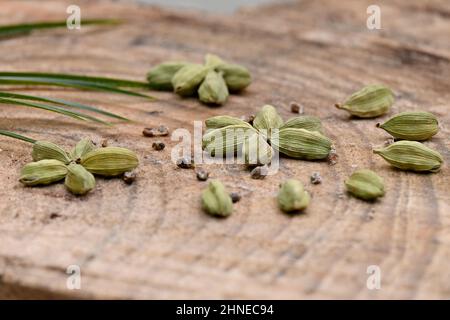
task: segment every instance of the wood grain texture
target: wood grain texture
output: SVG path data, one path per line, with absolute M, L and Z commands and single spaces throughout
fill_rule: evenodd
M 151 66 L 166 60 L 189 60 L 201 62 L 205 53 L 211 52 L 248 67 L 254 76 L 254 82 L 243 95 L 233 95 L 222 108 L 209 108 L 192 99 L 182 99 L 170 93 L 154 93 L 160 99 L 154 102 L 108 94 L 56 89 L 26 89 L 26 92 L 76 100 L 95 105 L 140 121 L 108 127 L 76 122 L 57 115 L 6 106 L 0 107 L 0 128 L 16 130 L 33 138 L 50 140 L 69 148 L 81 137 L 88 136 L 97 141 L 107 138 L 110 144 L 135 149 L 141 160 L 138 181 L 129 187 L 120 180 L 99 180 L 95 191 L 83 198 L 71 196 L 61 184 L 43 188 L 25 188 L 17 181 L 20 167 L 31 160 L 30 145 L 0 137 L 0 297 L 13 298 L 239 298 L 375 298 L 450 298 L 450 112 L 450 7 L 448 1 L 378 1 L 382 11 L 382 30 L 370 31 L 366 28 L 366 8 L 372 1 L 328 1 L 322 0 L 280 4 L 243 10 L 231 16 L 164 10 L 148 6 L 130 5 L 115 1 L 78 1 L 84 17 L 120 17 L 130 21 L 116 28 L 85 28 L 80 31 L 59 30 L 37 33 L 32 36 L 0 41 L 0 70 L 34 70 L 116 76 L 141 80 Z M 154 139 L 142 137 L 143 126 L 167 125 L 171 130 L 179 128 L 193 129 L 193 121 L 221 114 L 240 116 L 254 113 L 265 103 L 275 104 L 285 119 L 291 116 L 288 105 L 292 100 L 304 104 L 306 113 L 323 119 L 326 134 L 334 141 L 339 157 L 337 165 L 282 159 L 279 173 L 264 180 L 252 180 L 245 169 L 237 165 L 208 167 L 212 177 L 221 179 L 231 191 L 240 192 L 243 196 L 229 219 L 214 219 L 201 212 L 199 196 L 206 183 L 197 181 L 193 171 L 178 169 L 170 160 L 170 151 L 178 142 L 167 137 L 160 139 L 168 145 L 162 153 L 151 149 Z M 445 159 L 444 167 L 438 174 L 416 174 L 395 170 L 371 152 L 372 146 L 383 144 L 389 136 L 374 125 L 382 119 L 354 120 L 332 106 L 365 84 L 383 82 L 394 89 L 398 98 L 391 113 L 410 110 L 426 110 L 438 115 L 442 129 L 427 145 L 440 151 Z M 68 1 L 3 1 L 0 12 L 0 24 L 49 19 L 65 19 Z M 385 197 L 373 204 L 356 200 L 345 193 L 343 181 L 356 168 L 371 168 L 385 178 L 387 191 Z M 311 205 L 304 214 L 289 217 L 278 210 L 275 198 L 280 181 L 293 177 L 300 179 L 312 195 Z M 73 264 L 81 265 L 82 290 L 66 290 L 66 267 Z M 368 290 L 366 270 L 370 264 L 381 267 L 381 290 Z M 316 171 L 323 176 L 323 184 L 310 185 L 309 176 Z

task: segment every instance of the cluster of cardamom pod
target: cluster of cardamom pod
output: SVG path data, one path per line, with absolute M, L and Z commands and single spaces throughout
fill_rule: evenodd
M 150 87 L 157 90 L 172 90 L 181 96 L 191 96 L 198 94 L 199 100 L 206 104 L 212 104 L 221 105 L 225 103 L 228 97 L 230 92 L 239 92 L 248 86 L 251 82 L 251 76 L 248 70 L 244 67 L 240 65 L 227 63 L 217 56 L 208 53 L 205 57 L 205 65 L 183 62 L 166 62 L 158 65 L 149 71 L 147 77 Z
M 28 186 L 46 185 L 60 181 L 65 179 L 65 185 L 69 191 L 77 195 L 81 195 L 85 194 L 94 188 L 96 183 L 93 174 L 109 177 L 120 175 L 137 167 L 139 162 L 135 153 L 125 148 L 113 147 L 96 148 L 90 139 L 85 138 L 78 142 L 70 153 L 53 143 L 45 141 L 36 141 L 33 146 L 32 157 L 34 161 L 24 166 L 21 172 L 20 182 Z
M 240 154 L 248 165 L 262 165 L 269 164 L 273 158 L 274 148 L 284 155 L 297 159 L 314 160 L 326 158 L 331 152 L 332 141 L 321 133 L 322 128 L 320 119 L 312 116 L 300 116 L 292 118 L 285 123 L 274 107 L 266 104 L 256 115 L 252 124 L 237 118 L 226 116 L 218 116 L 207 119 L 205 123 L 207 130 L 202 140 L 202 147 L 212 156 L 222 156 L 230 154 Z

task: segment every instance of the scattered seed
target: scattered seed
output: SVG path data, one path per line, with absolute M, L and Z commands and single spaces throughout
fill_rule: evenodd
M 176 163 L 179 168 L 188 169 L 195 167 L 191 159 L 186 157 L 182 157 L 177 160 Z
M 144 136 L 149 137 L 161 136 L 165 136 L 169 135 L 169 131 L 167 127 L 163 125 L 162 125 L 157 128 L 144 128 L 143 133 Z
M 57 213 L 51 213 L 50 215 L 50 219 L 55 219 L 61 217 L 61 214 Z
M 310 179 L 312 184 L 318 184 L 322 183 L 322 179 L 319 172 L 315 172 L 311 175 Z
M 200 168 L 196 170 L 196 176 L 199 181 L 206 181 L 208 179 L 209 175 L 209 173 L 204 169 L 202 168 Z
M 135 181 L 136 177 L 137 176 L 135 171 L 124 172 L 123 178 L 124 182 L 128 184 L 132 184 Z
M 241 195 L 240 194 L 236 192 L 232 192 L 231 194 L 230 192 L 230 196 L 231 198 L 233 203 L 235 203 L 239 201 L 240 201 L 241 197 Z
M 262 166 L 259 166 L 254 168 L 251 172 L 251 178 L 256 179 L 263 179 L 267 176 L 268 172 L 268 166 L 266 165 Z
M 334 165 L 336 164 L 338 159 L 338 155 L 335 149 L 331 149 L 331 150 L 327 158 L 328 164 L 330 165 Z
M 108 140 L 107 139 L 103 139 L 101 143 L 101 146 L 104 148 L 108 146 Z
M 152 144 L 152 148 L 155 150 L 159 151 L 164 149 L 165 148 L 165 144 L 163 142 L 157 141 L 159 142 L 155 142 Z
M 304 112 L 304 107 L 303 105 L 293 101 L 293 102 L 290 103 L 290 108 L 292 113 L 303 114 Z
M 253 122 L 255 118 L 255 115 L 251 114 L 253 115 L 250 115 L 242 116 L 241 119 L 242 120 L 249 123 L 249 124 L 253 125 Z
M 160 136 L 165 136 L 169 135 L 169 130 L 166 126 L 162 125 L 160 127 L 159 125 L 158 132 Z

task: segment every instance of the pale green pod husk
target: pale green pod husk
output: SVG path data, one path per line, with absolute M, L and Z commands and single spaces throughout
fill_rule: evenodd
M 70 154 L 71 159 L 75 161 L 76 161 L 82 158 L 81 157 L 95 149 L 95 146 L 90 138 L 82 138 L 84 139 L 80 140 L 72 150 Z
M 48 159 L 52 159 L 60 161 L 67 165 L 71 161 L 70 157 L 67 152 L 57 145 L 51 142 L 45 141 L 38 141 L 33 144 L 32 157 L 34 161 L 38 161 Z
M 330 154 L 332 141 L 318 132 L 305 130 L 306 129 L 289 128 L 279 130 L 278 142 L 276 139 L 271 141 L 273 147 L 278 148 L 279 152 L 293 158 L 311 160 L 317 160 L 326 158 Z
M 202 206 L 205 211 L 209 214 L 216 216 L 229 216 L 232 212 L 233 207 L 231 198 L 229 194 L 222 183 L 218 180 L 212 180 L 202 194 Z
M 94 150 L 83 156 L 80 163 L 83 166 L 91 173 L 106 176 L 116 176 L 135 169 L 139 163 L 137 156 L 134 152 L 126 148 L 114 147 L 106 147 Z
M 251 84 L 252 79 L 249 71 L 245 67 L 235 64 L 229 64 L 225 63 L 217 66 L 216 70 L 223 73 L 224 79 L 230 92 L 235 92 L 240 91 L 244 89 Z
M 65 185 L 70 192 L 77 195 L 83 195 L 87 193 L 92 190 L 95 186 L 96 182 L 94 176 L 82 166 L 76 163 L 72 163 L 67 166 L 68 172 L 65 179 Z
M 171 62 L 162 63 L 152 68 L 147 74 L 147 78 L 150 88 L 157 90 L 169 90 L 167 91 L 173 90 L 172 79 L 175 74 L 184 66 L 189 64 L 185 62 L 179 62 L 175 61 Z
M 235 154 L 240 151 L 244 142 L 246 138 L 256 131 L 256 130 L 247 124 L 243 125 L 239 124 L 240 125 L 231 125 L 224 127 L 216 129 L 210 130 L 203 136 L 202 141 L 202 145 L 203 149 L 207 151 L 211 156 L 224 156 L 230 154 Z
M 251 135 L 246 138 L 242 147 L 242 154 L 244 158 L 246 164 L 251 165 L 265 165 L 270 163 L 272 159 L 273 155 L 273 150 L 271 146 L 266 141 L 265 137 L 255 132 Z
M 259 130 L 265 130 L 278 129 L 283 125 L 283 121 L 274 107 L 270 105 L 265 105 L 256 115 L 253 121 L 253 126 Z
M 206 54 L 205 57 L 205 66 L 214 69 L 223 64 L 225 64 L 225 63 L 219 56 L 212 54 Z
M 294 179 L 289 179 L 282 184 L 279 191 L 278 196 L 278 202 L 279 206 L 282 211 L 287 212 L 299 211 L 305 209 L 309 204 L 310 200 L 310 196 L 308 192 L 304 190 L 303 184 L 299 181 Z
M 345 182 L 346 187 L 348 192 L 354 196 L 361 199 L 370 201 L 374 200 L 379 197 L 382 197 L 385 193 L 384 188 L 384 184 L 383 179 L 374 172 L 370 170 L 366 169 L 362 169 L 354 172 Z
M 322 125 L 320 119 L 316 117 L 312 116 L 297 116 L 299 117 L 294 117 L 285 122 L 279 129 L 292 128 L 305 129 L 311 131 L 316 131 L 321 132 L 322 130 Z
M 378 124 L 377 126 L 383 129 L 393 136 L 394 138 L 406 140 L 419 141 L 427 140 L 436 134 L 439 130 L 439 124 L 436 116 L 428 112 L 417 111 L 415 112 L 404 112 L 397 114 L 382 124 Z
M 190 64 L 183 67 L 176 72 L 171 81 L 174 89 L 174 92 L 182 96 L 191 96 L 195 93 L 202 82 L 206 76 L 209 70 L 209 68 L 205 66 L 197 64 Z
M 389 111 L 390 108 L 394 102 L 394 95 L 391 89 L 383 85 L 368 85 L 350 96 L 342 105 L 337 104 L 336 107 L 347 110 L 351 115 L 362 118 L 373 118 L 384 114 Z
M 65 164 L 60 161 L 52 159 L 48 159 L 44 160 L 41 160 L 37 162 L 32 162 L 24 166 L 21 171 L 21 175 L 19 179 L 20 182 L 28 186 L 46 185 L 62 180 L 66 176 L 67 172 L 67 168 Z
M 251 127 L 249 123 L 237 118 L 229 116 L 214 116 L 216 117 L 212 117 L 205 120 L 205 124 L 207 129 L 215 129 L 225 127 L 231 125 L 239 125 Z
M 405 140 L 396 142 L 384 148 L 372 150 L 376 154 L 378 154 L 395 167 L 400 169 L 421 172 L 427 172 L 425 171 L 438 172 L 443 162 L 443 158 L 440 153 L 430 148 L 419 142 L 413 141 L 407 141 Z
M 207 104 L 214 104 L 221 105 L 226 102 L 229 95 L 227 87 L 223 78 L 221 74 L 213 70 L 209 71 L 204 80 L 200 86 L 198 90 L 199 100 Z

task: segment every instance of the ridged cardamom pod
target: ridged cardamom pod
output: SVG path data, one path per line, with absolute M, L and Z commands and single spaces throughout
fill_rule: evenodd
M 425 171 L 438 172 L 443 162 L 443 157 L 436 151 L 419 142 L 413 141 L 405 141 L 396 142 L 384 148 L 372 150 L 376 154 L 378 154 L 393 166 L 403 170 L 419 171 Z
M 233 64 L 229 64 L 225 63 L 220 65 L 216 67 L 216 70 L 223 73 L 224 79 L 230 92 L 237 92 L 242 90 L 246 88 L 251 82 L 251 76 L 249 71 L 244 67 L 239 65 Z
M 278 196 L 278 202 L 279 206 L 282 211 L 287 212 L 299 211 L 305 209 L 309 204 L 310 200 L 310 196 L 308 192 L 304 190 L 303 184 L 299 181 L 294 179 L 289 179 L 282 184 L 279 191 Z
M 212 215 L 219 216 L 229 216 L 232 212 L 233 207 L 231 198 L 229 194 L 222 183 L 218 180 L 212 180 L 202 194 L 202 206 L 204 210 L 208 213 Z
M 246 138 L 242 148 L 242 153 L 246 164 L 251 165 L 263 165 L 268 164 L 271 162 L 273 155 L 273 150 L 271 146 L 267 142 L 264 136 L 257 133 L 253 133 L 252 135 Z
M 270 105 L 264 105 L 261 110 L 257 113 L 253 122 L 253 126 L 259 130 L 265 130 L 278 129 L 283 125 L 283 121 L 274 107 Z
M 224 127 L 208 131 L 202 138 L 202 147 L 212 156 L 217 156 L 221 155 L 224 156 L 228 154 L 234 154 L 240 150 L 246 138 L 256 131 L 256 130 L 247 124 L 245 125 L 240 124 L 238 125 L 231 125 Z
M 32 157 L 34 161 L 38 161 L 48 159 L 52 159 L 60 161 L 67 165 L 71 161 L 70 157 L 67 152 L 57 145 L 51 142 L 45 141 L 38 141 L 33 144 Z
M 81 157 L 95 149 L 95 146 L 90 138 L 82 138 L 84 139 L 80 140 L 72 150 L 70 154 L 71 159 L 75 161 L 76 161 L 82 158 Z
M 67 166 L 68 171 L 65 180 L 65 185 L 70 192 L 77 195 L 83 195 L 87 193 L 94 188 L 96 183 L 93 175 L 82 166 L 74 163 L 72 163 Z
M 188 64 L 185 62 L 165 62 L 167 63 L 162 63 L 156 66 L 149 71 L 147 75 L 147 78 L 150 88 L 157 90 L 173 90 L 172 79 L 175 74 L 183 67 Z
M 21 171 L 21 175 L 19 179 L 20 182 L 28 186 L 45 185 L 53 183 L 62 180 L 66 176 L 67 172 L 67 168 L 65 164 L 60 161 L 52 159 L 47 159 L 45 160 L 41 160 L 37 162 L 32 162 L 24 166 Z
M 377 126 L 383 129 L 393 136 L 394 138 L 406 140 L 421 141 L 429 139 L 439 131 L 439 126 L 437 118 L 432 113 L 419 111 L 417 112 L 403 112 L 396 115 L 382 124 L 377 124 Z
M 214 69 L 223 64 L 225 64 L 225 63 L 219 56 L 212 54 L 206 54 L 205 57 L 205 66 Z
M 205 124 L 207 129 L 215 129 L 225 127 L 231 125 L 238 125 L 247 126 L 251 128 L 250 124 L 240 119 L 234 117 L 228 116 L 214 116 L 216 117 L 212 117 L 205 120 Z
M 290 157 L 300 159 L 313 160 L 324 159 L 330 154 L 332 141 L 319 132 L 304 130 L 306 129 L 289 128 L 279 130 L 278 139 L 272 139 L 271 142 L 273 147 L 277 148 L 282 153 Z
M 394 102 L 394 95 L 391 89 L 382 85 L 370 85 L 363 88 L 350 96 L 342 105 L 336 104 L 336 108 L 347 110 L 351 115 L 362 118 L 373 118 L 384 114 L 389 111 L 390 108 Z
M 227 98 L 228 98 L 229 94 L 227 87 L 223 78 L 221 74 L 213 70 L 209 71 L 204 80 L 200 86 L 198 90 L 199 100 L 207 104 L 214 104 L 221 105 L 226 102 Z
M 116 176 L 135 169 L 139 163 L 137 156 L 134 152 L 126 148 L 114 147 L 106 147 L 94 150 L 83 156 L 80 163 L 83 166 L 91 173 L 106 176 Z
M 188 64 L 177 71 L 173 77 L 171 81 L 174 89 L 174 92 L 182 96 L 191 96 L 195 93 L 202 82 L 206 76 L 209 70 L 209 68 L 205 66 L 197 64 Z
M 379 197 L 382 197 L 385 193 L 384 188 L 384 184 L 383 179 L 374 172 L 370 170 L 366 169 L 362 169 L 354 172 L 345 182 L 346 187 L 348 192 L 358 198 L 369 201 L 374 200 Z
M 292 128 L 305 129 L 311 131 L 316 131 L 321 132 L 322 130 L 322 125 L 320 119 L 316 117 L 312 116 L 301 116 L 297 117 L 294 117 L 285 122 L 279 129 Z

